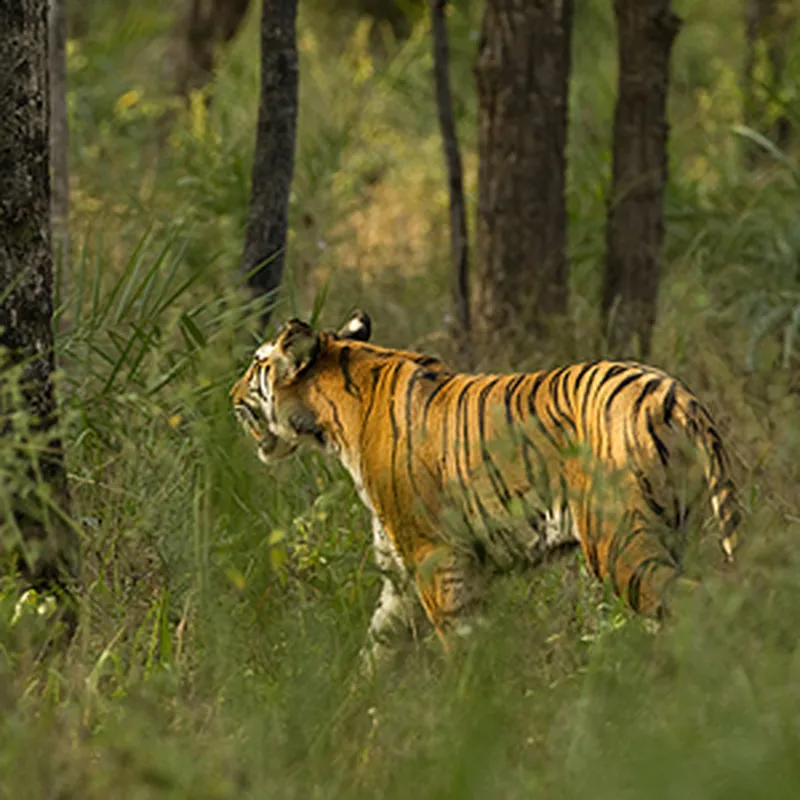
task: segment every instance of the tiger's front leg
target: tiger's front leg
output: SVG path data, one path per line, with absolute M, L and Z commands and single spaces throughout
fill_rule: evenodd
M 416 638 L 419 626 L 425 623 L 423 610 L 416 595 L 414 584 L 377 517 L 373 515 L 373 544 L 377 566 L 383 575 L 382 589 L 368 628 L 367 641 L 361 652 L 361 674 L 368 676 L 374 674 L 375 670 L 390 660 L 402 644 Z

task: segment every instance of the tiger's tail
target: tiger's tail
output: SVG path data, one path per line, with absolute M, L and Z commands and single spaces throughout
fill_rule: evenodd
M 734 551 L 738 542 L 737 530 L 743 518 L 742 507 L 737 489 L 731 477 L 729 458 L 712 418 L 705 408 L 687 392 L 685 402 L 678 402 L 675 406 L 675 415 L 682 424 L 693 444 L 705 453 L 705 475 L 708 486 L 712 508 L 720 530 L 720 544 L 728 562 L 734 562 Z

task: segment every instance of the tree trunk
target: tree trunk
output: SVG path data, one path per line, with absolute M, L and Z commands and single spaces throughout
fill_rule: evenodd
M 672 11 L 669 0 L 615 0 L 619 58 L 619 81 L 614 123 L 612 181 L 607 220 L 607 254 L 602 305 L 610 353 L 616 356 L 636 355 L 645 359 L 649 354 L 655 321 L 661 266 L 661 252 L 664 228 L 663 201 L 668 171 L 667 152 L 668 130 L 666 107 L 671 47 L 680 27 L 680 20 Z
M 791 133 L 791 124 L 784 107 L 780 106 L 784 83 L 788 51 L 795 35 L 797 15 L 792 0 L 746 0 L 746 53 L 743 86 L 745 121 L 749 127 L 771 139 L 779 148 L 784 149 L 788 146 Z M 764 150 L 754 143 L 748 143 L 748 155 L 753 163 Z
M 461 358 L 468 364 L 472 361 L 470 341 L 471 331 L 469 299 L 469 249 L 464 196 L 462 166 L 456 127 L 453 113 L 449 74 L 449 51 L 445 12 L 447 0 L 429 0 L 432 29 L 436 100 L 448 178 L 450 222 L 452 293 L 456 319 L 455 334 Z
M 3 45 L 0 49 L 0 346 L 3 350 L 3 381 L 0 412 L 4 472 L 0 494 L 2 521 L 0 547 L 22 550 L 21 568 L 26 578 L 38 586 L 69 586 L 76 574 L 78 544 L 72 528 L 62 523 L 57 510 L 68 511 L 69 498 L 61 443 L 56 433 L 57 413 L 52 380 L 54 365 L 52 325 L 52 254 L 50 236 L 49 118 L 47 0 L 0 0 L 0 22 L 3 32 Z M 19 377 L 19 395 L 8 383 Z
M 66 50 L 67 32 L 67 20 L 65 0 L 49 0 L 48 32 L 49 36 L 50 122 L 50 148 L 52 175 L 52 194 L 51 201 L 53 248 L 55 257 L 63 272 L 69 265 L 70 250 L 69 235 L 69 133 L 66 98 L 67 94 Z
M 204 89 L 213 75 L 217 46 L 233 39 L 248 11 L 250 0 L 188 0 L 186 12 L 178 27 L 176 38 L 176 62 L 174 68 L 177 93 L 188 99 L 192 91 Z
M 476 326 L 483 338 L 516 330 L 520 334 L 544 335 L 549 320 L 566 312 L 568 299 L 568 263 L 566 253 L 565 157 L 572 15 L 572 0 L 487 0 L 476 68 L 478 95 L 479 202 L 477 228 Z
M 284 265 L 287 235 L 290 190 L 293 176 L 298 102 L 298 60 L 295 35 L 297 0 L 264 0 L 261 24 L 261 91 L 254 161 L 252 170 L 251 197 L 241 265 L 253 290 L 271 301 L 280 284 Z M 263 315 L 264 325 L 269 321 L 269 309 Z

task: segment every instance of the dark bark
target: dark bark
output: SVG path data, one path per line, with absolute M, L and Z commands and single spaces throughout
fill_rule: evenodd
M 49 0 L 49 69 L 51 113 L 50 124 L 51 184 L 51 203 L 53 248 L 56 262 L 61 264 L 62 270 L 69 265 L 70 248 L 69 239 L 69 169 L 68 165 L 69 143 L 69 134 L 66 97 L 67 91 L 66 55 L 67 23 L 65 0 Z
M 471 333 L 469 298 L 469 248 L 464 195 L 462 165 L 452 103 L 449 74 L 449 48 L 445 12 L 447 0 L 429 0 L 431 14 L 436 100 L 448 178 L 451 251 L 451 269 L 452 291 L 456 322 L 456 335 L 461 355 L 467 362 L 471 361 L 471 349 L 469 340 Z
M 568 301 L 568 263 L 566 253 L 565 157 L 572 15 L 572 0 L 487 0 L 476 68 L 478 95 L 479 202 L 477 225 L 476 326 L 483 337 L 509 331 L 540 336 L 547 331 L 549 321 L 565 313 Z
M 18 371 L 21 391 L 18 397 L 5 386 L 0 403 L 0 435 L 5 436 L 5 453 L 14 453 L 13 464 L 4 456 L 4 467 L 10 471 L 3 478 L 2 532 L 20 537 L 16 541 L 0 540 L 0 546 L 21 547 L 23 575 L 37 586 L 68 586 L 75 577 L 78 545 L 72 528 L 62 523 L 50 502 L 67 513 L 69 500 L 61 442 L 57 435 L 57 413 L 52 377 L 54 366 L 52 323 L 53 306 L 50 225 L 48 41 L 47 0 L 0 0 L 0 24 L 3 30 L 3 45 L 0 49 L 0 347 L 4 352 L 1 370 L 7 377 Z M 23 411 L 27 425 L 21 421 L 18 412 Z
M 257 294 L 271 298 L 279 287 L 284 266 L 288 223 L 289 199 L 293 175 L 298 104 L 298 61 L 295 33 L 297 0 L 264 0 L 261 24 L 261 90 L 255 151 L 252 173 L 251 196 L 241 267 L 249 277 L 249 283 Z M 267 323 L 270 312 L 265 311 L 262 322 Z
M 616 356 L 637 355 L 646 359 L 649 354 L 656 315 L 662 256 L 664 193 L 668 175 L 666 106 L 671 48 L 680 27 L 680 20 L 671 9 L 670 0 L 615 0 L 619 58 L 619 81 L 614 123 L 612 178 L 607 221 L 607 254 L 602 305 L 610 353 Z
M 215 64 L 217 46 L 232 40 L 247 14 L 250 0 L 188 0 L 185 16 L 181 21 L 177 33 L 175 75 L 176 89 L 179 94 L 187 99 L 192 91 L 203 89 L 211 79 Z
M 770 138 L 779 148 L 784 149 L 788 146 L 791 135 L 791 122 L 783 109 L 774 114 L 769 114 L 769 106 L 777 102 L 784 87 L 788 51 L 796 32 L 797 15 L 793 3 L 786 0 L 746 0 L 746 55 L 743 82 L 744 107 L 746 124 L 754 130 Z M 748 146 L 748 155 L 752 163 L 764 151 L 757 144 L 751 142 Z M 758 78 L 759 66 L 763 67 L 763 78 Z

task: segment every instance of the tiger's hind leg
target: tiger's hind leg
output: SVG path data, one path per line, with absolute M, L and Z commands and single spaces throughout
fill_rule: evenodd
M 581 544 L 587 562 L 594 573 L 600 580 L 609 579 L 616 594 L 622 597 L 628 606 L 635 611 L 646 615 L 661 616 L 665 610 L 665 599 L 682 572 L 675 557 L 656 532 L 649 526 L 646 514 L 635 507 L 620 513 L 602 513 L 596 509 L 584 507 L 580 515 L 576 515 L 581 535 Z
M 382 665 L 390 660 L 402 644 L 416 637 L 419 625 L 425 623 L 425 616 L 415 592 L 414 582 L 401 561 L 377 517 L 373 517 L 373 544 L 376 563 L 383 576 L 382 588 L 368 628 L 367 639 L 360 656 L 360 673 L 365 676 L 371 676 Z
M 485 577 L 482 566 L 475 554 L 439 544 L 418 555 L 415 576 L 419 596 L 426 613 L 446 651 L 450 650 L 454 637 L 466 636 L 471 633 L 475 624 L 479 622 L 484 600 Z

